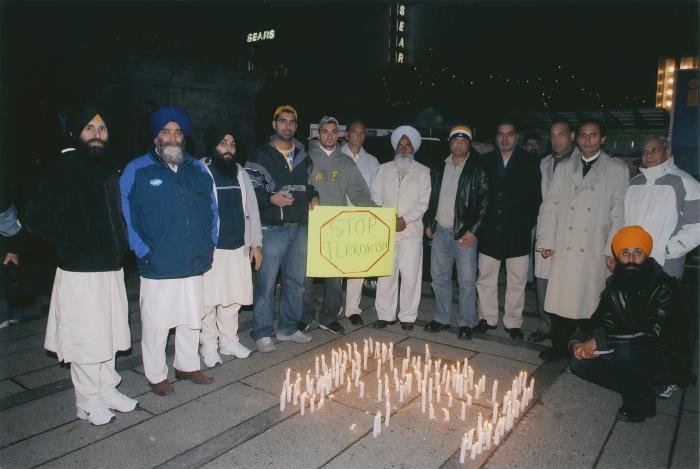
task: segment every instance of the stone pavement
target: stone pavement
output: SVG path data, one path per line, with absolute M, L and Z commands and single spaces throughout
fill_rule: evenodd
M 459 422 L 455 405 L 451 421 L 443 422 L 440 410 L 432 422 L 420 413 L 420 402 L 415 393 L 402 405 L 394 396 L 391 423 L 376 440 L 372 438 L 373 413 L 384 408 L 384 403 L 377 403 L 374 368 L 365 371 L 366 397 L 363 401 L 339 388 L 320 411 L 301 417 L 298 406 L 279 411 L 279 395 L 286 368 L 302 371 L 313 367 L 313 357 L 353 342 L 361 344 L 365 338 L 394 343 L 395 356 L 403 357 L 407 346 L 420 353 L 428 343 L 434 356 L 450 361 L 468 358 L 477 378 L 486 373 L 488 395 L 493 377 L 506 384 L 522 369 L 536 378 L 534 403 L 501 445 L 473 461 L 467 457 L 466 467 L 509 468 L 698 468 L 698 393 L 696 385 L 659 403 L 657 417 L 637 425 L 616 421 L 615 412 L 621 401 L 617 395 L 571 375 L 564 363 L 543 363 L 537 355 L 545 346 L 510 339 L 501 327 L 470 341 L 457 341 L 455 331 L 428 334 L 419 326 L 407 334 L 396 325 L 378 331 L 368 326 L 376 319 L 372 298 L 363 298 L 365 326 L 356 327 L 343 320 L 348 335 L 339 338 L 319 329 L 312 331 L 313 341 L 304 345 L 282 343 L 275 354 L 254 353 L 247 359 L 237 360 L 224 357 L 224 364 L 209 371 L 217 380 L 207 387 L 184 381 L 174 381 L 175 395 L 163 398 L 152 394 L 143 375 L 140 353 L 140 323 L 138 311 L 138 278 L 127 279 L 129 295 L 133 350 L 118 357 L 117 367 L 122 377 L 121 392 L 140 400 L 140 410 L 120 415 L 112 424 L 96 428 L 76 418 L 70 372 L 42 349 L 47 305 L 35 305 L 25 321 L 0 331 L 0 467 L 130 468 L 134 467 L 209 468 L 255 467 L 316 468 L 398 467 L 403 468 L 458 467 L 460 435 L 473 426 L 477 409 L 490 416 L 489 407 L 470 409 L 468 422 Z M 418 324 L 422 325 L 432 317 L 433 305 L 429 283 L 424 283 Z M 249 334 L 251 311 L 241 313 L 241 342 L 253 347 Z M 535 318 L 525 316 L 524 333 L 534 330 Z M 527 309 L 533 309 L 533 295 L 529 291 Z M 172 362 L 172 336 L 168 359 Z

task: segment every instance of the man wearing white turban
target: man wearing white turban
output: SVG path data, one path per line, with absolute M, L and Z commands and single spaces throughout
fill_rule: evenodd
M 394 160 L 381 165 L 372 187 L 372 199 L 379 206 L 397 208 L 395 249 L 391 276 L 378 278 L 375 307 L 378 317 L 375 328 L 384 328 L 389 324 L 395 324 L 400 276 L 401 280 L 400 306 L 398 316 L 402 329 L 411 330 L 416 320 L 421 291 L 422 261 L 423 216 L 428 207 L 431 190 L 430 171 L 427 167 L 415 161 L 414 156 L 421 143 L 421 136 L 415 128 L 408 126 L 400 126 L 391 134 L 391 142 L 395 152 Z

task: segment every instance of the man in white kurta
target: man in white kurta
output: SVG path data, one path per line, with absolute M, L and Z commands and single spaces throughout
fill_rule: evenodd
M 238 332 L 238 315 L 241 305 L 251 304 L 253 300 L 251 261 L 255 262 L 256 272 L 262 263 L 262 234 L 256 197 L 248 174 L 235 160 L 236 142 L 232 128 L 226 122 L 212 124 L 205 133 L 204 140 L 208 153 L 213 156 L 207 164 L 216 185 L 219 220 L 219 237 L 211 270 L 204 273 L 204 311 L 200 336 L 200 351 L 203 361 L 208 368 L 222 362 L 219 353 L 240 358 L 247 358 L 252 351 L 240 343 Z
M 208 384 L 214 380 L 201 371 L 198 350 L 201 318 L 204 308 L 202 274 L 211 268 L 213 253 L 218 241 L 218 215 L 213 180 L 205 165 L 184 152 L 185 138 L 190 135 L 192 126 L 185 112 L 177 108 L 160 108 L 150 118 L 150 128 L 153 142 L 147 153 L 131 161 L 125 169 L 120 180 L 123 212 L 129 229 L 129 242 L 136 255 L 141 279 L 140 301 L 142 324 L 142 353 L 145 375 L 154 393 L 164 397 L 175 391 L 169 380 L 165 349 L 170 329 L 175 328 L 175 356 L 173 364 L 176 378 L 189 380 L 197 384 Z
M 398 318 L 403 330 L 411 330 L 415 324 L 421 294 L 423 239 L 423 216 L 428 207 L 431 192 L 430 169 L 414 160 L 414 155 L 421 146 L 421 136 L 415 128 L 408 126 L 400 126 L 391 134 L 391 142 L 396 154 L 393 161 L 380 165 L 379 171 L 372 187 L 372 199 L 378 206 L 397 208 L 396 235 L 392 274 L 386 277 L 379 277 L 377 281 L 377 290 L 375 304 L 378 320 L 373 327 L 384 328 L 397 320 L 397 300 L 399 304 Z M 401 279 L 400 300 L 399 296 L 399 278 Z
M 580 152 L 580 158 L 572 158 L 559 164 L 542 205 L 540 221 L 537 232 L 537 249 L 544 258 L 552 257 L 552 266 L 546 293 L 545 310 L 552 315 L 552 348 L 541 352 L 540 357 L 547 360 L 556 360 L 569 355 L 568 338 L 575 330 L 577 321 L 589 319 L 597 307 L 609 270 L 615 265 L 610 243 L 612 238 L 624 224 L 624 196 L 629 180 L 629 171 L 626 164 L 609 156 L 600 149 L 606 138 L 605 124 L 594 118 L 583 119 L 577 131 L 577 142 Z
M 60 361 L 71 364 L 71 379 L 75 389 L 77 417 L 95 425 L 107 424 L 116 417 L 112 411 L 127 412 L 135 409 L 137 401 L 120 394 L 116 389 L 121 379 L 115 368 L 115 352 L 131 348 L 128 320 L 128 305 L 121 264 L 128 247 L 127 234 L 119 204 L 119 189 L 117 167 L 111 159 L 108 149 L 109 134 L 104 113 L 89 104 L 71 118 L 71 131 L 77 148 L 64 151 L 61 157 L 43 179 L 38 192 L 28 205 L 29 225 L 33 233 L 55 243 L 58 262 L 49 311 L 44 348 L 55 353 Z
M 363 146 L 366 134 L 365 126 L 362 121 L 354 121 L 349 124 L 347 132 L 347 143 L 341 147 L 341 151 L 352 158 L 359 170 L 368 187 L 371 188 L 378 172 L 379 168 L 379 163 L 377 158 L 367 152 Z M 364 323 L 361 316 L 362 311 L 359 306 L 360 304 L 364 279 L 362 278 L 346 278 L 346 287 L 345 315 L 353 325 L 360 325 Z

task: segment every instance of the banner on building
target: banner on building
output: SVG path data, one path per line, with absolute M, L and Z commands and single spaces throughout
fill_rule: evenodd
M 396 208 L 318 206 L 309 211 L 307 266 L 307 277 L 363 277 L 386 276 L 391 274 L 393 261 L 396 218 Z

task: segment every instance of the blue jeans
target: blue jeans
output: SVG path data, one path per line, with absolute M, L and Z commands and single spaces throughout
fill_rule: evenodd
M 291 334 L 298 330 L 297 325 L 302 316 L 303 308 L 304 281 L 306 272 L 307 252 L 307 226 L 298 225 L 284 225 L 282 226 L 266 226 L 262 228 L 263 238 L 263 252 L 264 260 L 260 269 L 255 275 L 255 289 L 253 327 L 251 335 L 255 341 L 263 337 L 270 337 L 273 331 L 274 307 L 276 281 L 280 271 L 282 288 L 281 293 L 280 319 L 276 330 L 283 334 Z
M 454 238 L 454 233 L 452 229 L 446 229 L 438 224 L 432 240 L 431 255 L 431 267 L 432 287 L 434 292 L 436 309 L 434 320 L 443 324 L 450 324 L 452 300 L 452 278 L 453 264 L 456 262 L 459 289 L 458 308 L 459 315 L 458 326 L 474 327 L 478 321 L 476 304 L 477 245 L 476 241 L 470 248 L 460 246 Z

